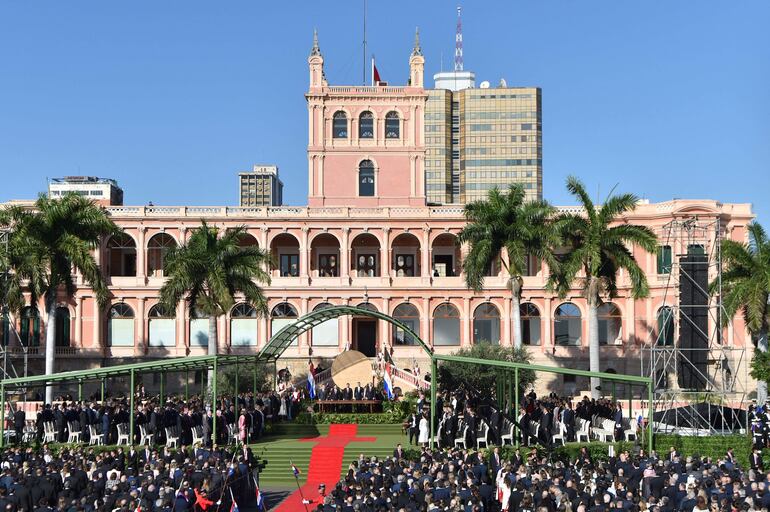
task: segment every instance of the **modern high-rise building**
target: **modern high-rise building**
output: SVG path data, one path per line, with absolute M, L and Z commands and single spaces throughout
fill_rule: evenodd
M 521 183 L 530 199 L 542 199 L 542 128 L 541 89 L 532 87 L 508 87 L 503 79 L 495 89 L 486 80 L 476 89 L 474 73 L 463 69 L 461 24 L 458 10 L 458 19 L 454 70 L 434 74 L 434 89 L 428 91 L 428 100 L 425 112 L 426 152 L 425 165 L 426 197 L 429 204 L 463 203 L 485 198 L 489 190 L 496 187 L 502 189 L 513 183 Z
M 278 167 L 274 165 L 254 165 L 252 171 L 239 173 L 239 205 L 243 207 L 246 206 L 280 206 L 282 202 L 283 183 L 278 176 Z
M 123 191 L 114 179 L 101 178 L 90 176 L 67 176 L 62 178 L 54 178 L 49 181 L 48 188 L 48 195 L 52 198 L 58 198 L 64 195 L 72 193 L 86 197 L 103 206 L 119 206 L 123 205 Z

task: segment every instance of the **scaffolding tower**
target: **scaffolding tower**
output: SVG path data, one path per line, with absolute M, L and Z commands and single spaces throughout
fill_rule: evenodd
M 725 327 L 726 313 L 723 306 L 721 280 L 722 271 L 721 242 L 725 229 L 719 219 L 693 217 L 672 220 L 657 232 L 660 245 L 658 256 L 658 274 L 667 274 L 664 289 L 663 303 L 649 329 L 649 336 L 642 350 L 641 365 L 642 374 L 651 377 L 653 384 L 654 431 L 714 435 L 733 433 L 745 428 L 748 370 L 744 333 L 733 330 L 731 322 Z

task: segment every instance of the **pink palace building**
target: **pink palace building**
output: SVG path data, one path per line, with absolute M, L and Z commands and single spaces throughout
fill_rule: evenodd
M 202 218 L 221 229 L 244 225 L 250 234 L 243 242 L 272 250 L 277 263 L 267 290 L 270 315 L 258 318 L 250 304 L 238 303 L 219 323 L 220 353 L 256 353 L 276 331 L 306 313 L 332 305 L 359 305 L 392 315 L 408 325 L 439 352 L 449 353 L 483 340 L 504 345 L 512 345 L 511 300 L 501 268 L 491 268 L 482 293 L 467 290 L 460 269 L 465 250 L 455 239 L 464 224 L 462 205 L 427 206 L 425 191 L 425 145 L 424 114 L 428 94 L 424 86 L 424 57 L 417 46 L 409 58 L 409 80 L 406 86 L 330 86 L 325 79 L 323 57 L 316 43 L 309 56 L 308 121 L 308 207 L 105 206 L 109 214 L 126 233 L 104 241 L 96 254 L 114 296 L 108 309 L 99 312 L 90 288 L 80 287 L 72 299 L 61 303 L 56 372 L 124 362 L 206 354 L 207 322 L 181 303 L 171 312 L 157 305 L 163 280 L 163 257 L 168 248 L 183 243 Z M 643 346 L 653 343 L 670 343 L 662 314 L 676 306 L 677 294 L 670 289 L 672 261 L 683 247 L 667 244 L 667 227 L 673 222 L 717 223 L 720 236 L 742 241 L 753 215 L 749 204 L 727 204 L 712 200 L 675 200 L 654 204 L 643 201 L 633 213 L 616 221 L 648 225 L 660 233 L 661 247 L 658 254 L 633 251 L 650 280 L 651 296 L 637 301 L 627 294 L 628 277 L 621 275 L 619 297 L 602 306 L 600 322 L 602 369 L 639 375 Z M 535 262 L 526 278 L 521 309 L 524 341 L 535 363 L 588 369 L 586 304 L 577 288 L 563 300 L 544 290 L 547 270 Z M 368 318 L 340 317 L 303 334 L 284 354 L 285 366 L 306 369 L 310 348 L 316 361 L 336 356 L 347 346 L 372 357 L 384 347 L 392 347 L 395 361 L 406 368 L 426 359 L 421 349 L 385 322 Z M 43 368 L 44 321 L 27 308 L 14 320 L 18 334 L 10 332 L 9 351 L 18 362 L 22 344 L 28 344 L 30 371 L 39 373 Z M 726 345 L 740 347 L 749 339 L 740 317 L 724 331 Z M 541 382 L 550 389 L 584 390 L 587 384 L 568 375 Z M 358 137 L 364 111 L 374 133 L 369 138 Z

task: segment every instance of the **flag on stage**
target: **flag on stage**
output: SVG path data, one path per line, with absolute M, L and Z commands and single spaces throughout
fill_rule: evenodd
M 235 499 L 233 495 L 232 488 L 230 488 L 231 502 L 230 512 L 239 512 L 239 509 Z
M 384 382 L 383 380 L 384 389 L 389 400 L 392 400 L 394 397 L 393 390 L 393 386 L 390 373 L 390 364 L 386 364 L 384 372 Z
M 257 480 L 253 476 L 253 478 L 255 485 L 256 501 L 257 511 L 264 511 L 265 507 L 262 495 L 261 494 Z
M 298 478 L 301 472 L 300 471 L 292 462 L 291 467 L 292 471 L 295 478 Z
M 308 371 L 307 384 L 308 392 L 312 401 L 316 398 L 316 388 L 314 375 L 315 373 L 315 369 L 312 361 L 310 361 Z

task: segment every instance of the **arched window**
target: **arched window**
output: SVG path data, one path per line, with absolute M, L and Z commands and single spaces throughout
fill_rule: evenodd
M 580 345 L 582 333 L 581 313 L 577 306 L 569 302 L 560 305 L 556 310 L 554 318 L 554 326 L 555 344 L 560 345 Z
M 271 313 L 271 337 L 278 333 L 282 328 L 295 322 L 296 322 L 298 315 L 297 310 L 289 302 L 282 302 L 274 307 Z M 296 338 L 292 341 L 291 346 L 297 346 L 298 341 Z
M 359 303 L 356 307 L 360 309 L 362 309 L 373 312 L 377 312 L 378 311 L 376 307 L 372 304 L 368 302 L 363 302 L 365 303 Z
M 154 347 L 172 347 L 176 345 L 176 321 L 174 312 L 164 308 L 161 304 L 157 304 L 149 310 L 148 318 L 149 326 L 149 346 Z
M 30 346 L 35 347 L 39 346 L 40 338 L 40 320 L 37 308 L 29 306 L 23 309 L 21 313 L 21 328 L 19 333 L 21 344 L 24 346 Z
M 657 328 L 658 332 L 657 341 L 657 345 L 668 346 L 674 346 L 674 321 L 672 308 L 668 306 L 664 306 L 657 310 Z
M 135 343 L 134 338 L 135 315 L 133 309 L 128 305 L 124 303 L 117 303 L 111 307 L 109 312 L 108 339 L 111 346 L 128 346 L 133 347 Z
M 209 317 L 197 308 L 190 309 L 190 324 L 189 328 L 190 334 L 190 346 L 207 347 L 209 338 Z
M 107 245 L 109 266 L 108 271 L 110 276 L 117 277 L 136 276 L 136 261 L 137 255 L 135 241 L 128 235 L 123 233 L 111 237 Z
M 453 304 L 445 303 L 436 307 L 433 316 L 433 344 L 436 346 L 453 346 L 460 345 L 460 315 L 458 310 Z
M 529 345 L 540 345 L 541 341 L 541 319 L 539 310 L 533 303 L 524 303 L 520 305 L 521 327 L 522 344 Z
M 385 139 L 400 139 L 400 119 L 398 113 L 395 111 L 391 111 L 386 114 L 385 121 Z
M 371 111 L 366 111 L 361 113 L 359 117 L 359 126 L 358 135 L 360 139 L 372 139 L 374 136 L 374 117 Z
M 69 347 L 71 343 L 70 336 L 70 329 L 71 321 L 70 312 L 67 307 L 56 307 L 56 326 L 55 347 Z
M 312 346 L 333 346 L 335 347 L 339 345 L 339 322 L 337 318 L 332 318 L 312 328 Z M 313 311 L 318 311 L 332 307 L 333 305 L 327 302 L 324 302 L 317 305 L 313 308 Z
M 240 303 L 233 307 L 231 314 L 231 346 L 257 346 L 257 331 L 258 327 L 257 312 L 253 306 L 247 303 Z
M 366 197 L 371 197 L 375 195 L 375 179 L 374 164 L 369 160 L 364 160 L 359 165 L 359 196 Z
M 603 304 L 598 308 L 599 334 L 599 341 L 600 345 L 614 344 L 621 338 L 622 322 L 621 312 L 615 304 L 609 302 Z
M 420 322 L 419 312 L 413 304 L 408 303 L 404 303 L 399 305 L 394 309 L 393 318 L 399 321 L 415 333 L 419 334 Z M 394 325 L 392 328 L 392 345 L 415 345 L 416 341 L 413 336 L 409 335 L 406 331 Z
M 348 137 L 348 123 L 347 116 L 344 111 L 338 111 L 333 114 L 332 131 L 333 138 L 337 138 L 344 139 Z
M 474 311 L 473 326 L 473 343 L 488 342 L 494 344 L 500 344 L 500 315 L 496 306 L 491 303 L 485 303 L 478 306 Z
M 155 277 L 163 276 L 165 256 L 168 251 L 177 246 L 174 238 L 165 233 L 160 233 L 153 236 L 149 241 L 147 251 L 148 265 L 147 263 L 148 276 Z

